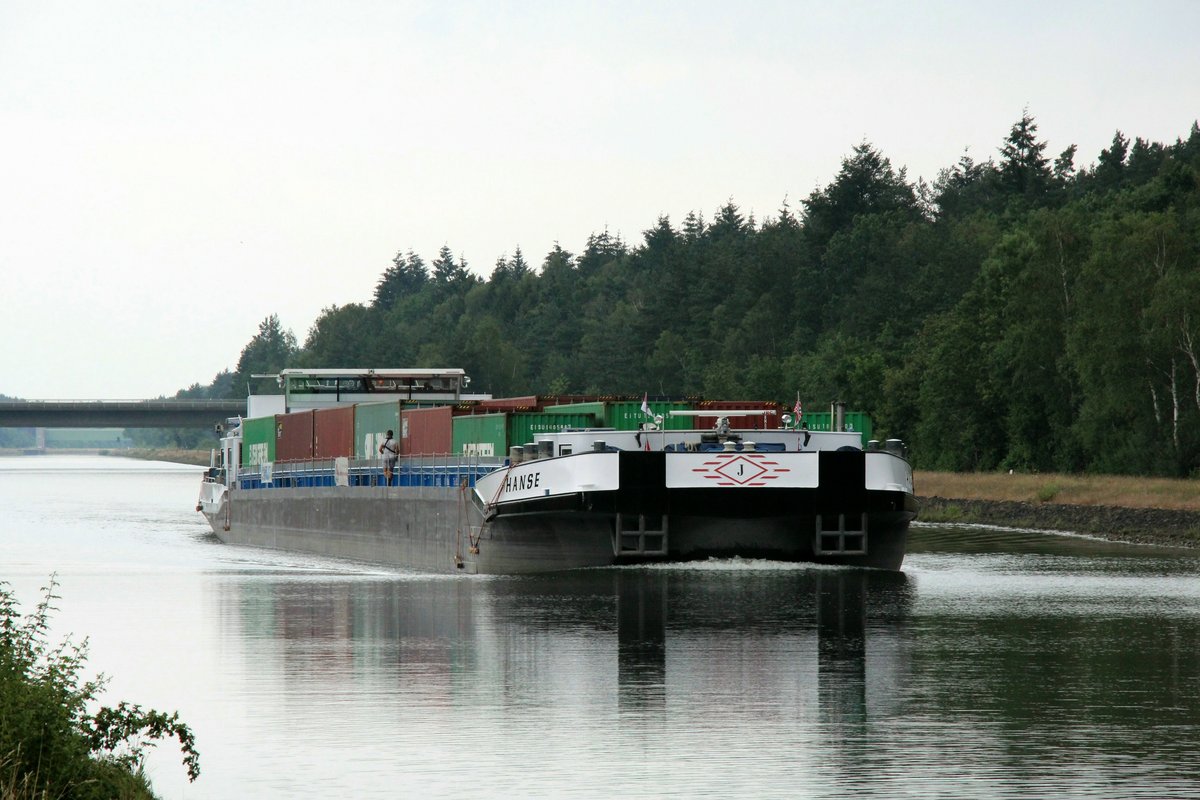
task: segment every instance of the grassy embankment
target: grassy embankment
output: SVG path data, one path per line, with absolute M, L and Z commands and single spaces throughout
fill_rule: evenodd
M 210 450 L 202 450 L 143 448 L 115 449 L 98 448 L 51 448 L 38 455 L 98 455 L 131 458 L 145 460 L 157 460 L 208 467 L 210 458 Z M 0 448 L 0 456 L 24 456 L 29 451 L 19 448 Z
M 162 461 L 208 467 L 210 463 L 210 450 L 204 450 L 132 448 L 127 450 L 119 450 L 101 451 L 101 455 L 109 455 L 128 458 Z
M 953 473 L 917 471 L 914 476 L 915 489 L 919 497 L 1078 505 L 1104 505 L 1131 508 L 1151 508 L 1200 511 L 1200 480 L 1090 475 L 977 473 Z
M 1116 540 L 1200 547 L 1200 480 L 1091 475 L 917 472 L 913 478 L 921 507 L 921 521 L 979 523 L 1091 533 Z

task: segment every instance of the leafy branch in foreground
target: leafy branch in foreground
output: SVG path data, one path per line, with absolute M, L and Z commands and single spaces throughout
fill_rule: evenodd
M 173 736 L 178 739 L 190 780 L 194 781 L 200 774 L 198 753 L 195 749 L 194 735 L 186 724 L 182 723 L 177 712 L 170 715 L 151 709 L 143 710 L 140 706 L 121 701 L 116 708 L 102 707 L 91 720 L 90 743 L 93 751 L 114 754 L 121 748 L 128 748 L 129 752 L 112 758 L 134 771 L 141 765 L 147 740 L 156 740 Z
M 53 574 L 33 612 L 23 617 L 9 583 L 0 581 L 0 793 L 4 798 L 79 797 L 153 797 L 142 769 L 146 748 L 158 740 L 174 736 L 179 742 L 190 780 L 195 781 L 200 771 L 193 733 L 178 717 L 124 702 L 89 713 L 108 680 L 103 674 L 86 681 L 82 675 L 87 660 L 87 639 L 76 645 L 69 637 L 56 646 L 49 642 L 49 622 L 59 582 Z

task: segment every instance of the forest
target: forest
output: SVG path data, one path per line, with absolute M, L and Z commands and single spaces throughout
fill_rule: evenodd
M 410 249 L 397 253 L 368 300 L 324 309 L 301 343 L 271 315 L 243 350 L 234 370 L 179 392 L 180 397 L 244 395 L 251 375 L 291 367 L 391 366 L 462 367 L 472 378 L 472 390 L 500 395 L 575 393 L 768 399 L 819 409 L 838 399 L 873 416 L 877 433 L 906 440 L 918 469 L 1047 471 L 1195 477 L 1200 468 L 1200 126 L 1168 145 L 1116 133 L 1092 164 L 1077 166 L 1075 145 L 1053 156 L 1026 111 L 985 161 L 964 155 L 931 182 L 915 181 L 866 141 L 852 148 L 830 184 L 760 220 L 743 213 L 732 199 L 712 214 L 652 220 L 636 243 L 602 231 L 591 235 L 577 254 L 557 245 L 535 266 L 519 248 L 500 257 L 484 280 L 446 245 L 429 263 Z

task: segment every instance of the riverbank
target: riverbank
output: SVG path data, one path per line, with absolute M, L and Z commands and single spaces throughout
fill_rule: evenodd
M 100 455 L 108 455 L 145 460 L 163 461 L 207 467 L 210 465 L 211 452 L 206 450 L 171 449 L 154 448 L 134 448 L 126 450 L 100 451 Z
M 51 448 L 43 450 L 12 448 L 0 448 L 0 456 L 24 456 L 31 457 L 77 455 L 94 455 L 161 461 L 208 467 L 210 462 L 210 450 L 203 450 L 153 448 L 125 448 L 119 449 L 97 448 Z
M 1035 475 L 935 473 L 918 471 L 913 477 L 920 505 L 920 521 L 976 523 L 1083 533 L 1118 541 L 1185 547 L 1200 547 L 1200 481 L 1192 480 L 1111 476 Z

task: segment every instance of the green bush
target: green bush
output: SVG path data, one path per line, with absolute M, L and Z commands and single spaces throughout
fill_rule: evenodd
M 964 510 L 960 505 L 949 503 L 938 505 L 931 503 L 926 503 L 921 506 L 919 517 L 922 522 L 952 523 L 962 521 L 964 517 Z
M 0 799 L 51 798 L 133 798 L 154 797 L 142 768 L 146 748 L 159 738 L 177 737 L 190 780 L 199 776 L 199 762 L 192 731 L 174 714 L 169 715 L 123 702 L 91 712 L 106 681 L 103 675 L 89 681 L 82 678 L 87 655 L 87 640 L 75 645 L 69 637 L 55 647 L 48 642 L 49 618 L 58 583 L 53 575 L 33 613 L 22 617 L 9 583 L 0 581 Z
M 1048 503 L 1054 500 L 1061 490 L 1057 484 L 1049 483 L 1042 486 L 1037 493 L 1037 499 L 1043 503 Z

